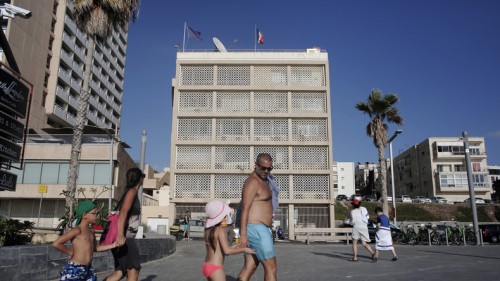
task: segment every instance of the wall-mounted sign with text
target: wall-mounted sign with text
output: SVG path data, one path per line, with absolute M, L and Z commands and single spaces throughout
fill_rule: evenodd
M 0 157 L 14 161 L 19 161 L 21 156 L 21 146 L 20 146 L 5 139 L 0 137 Z
M 6 133 L 8 135 L 18 140 L 22 140 L 23 137 L 24 125 L 20 122 L 8 115 L 0 111 L 0 132 Z
M 17 190 L 16 189 L 17 175 L 15 174 L 10 173 L 3 170 L 0 170 L 0 190 L 13 191 Z
M 8 111 L 11 111 L 19 116 L 19 117 L 24 118 L 26 114 L 29 91 L 28 87 L 18 79 L 11 75 L 11 74 L 0 68 L 0 106 Z

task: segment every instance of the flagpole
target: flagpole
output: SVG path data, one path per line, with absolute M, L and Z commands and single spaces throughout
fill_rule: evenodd
M 185 48 L 186 34 L 186 28 L 187 24 L 186 21 L 184 25 L 183 36 L 183 49 L 182 49 L 184 53 Z
M 256 52 L 257 38 L 257 30 L 256 25 L 255 23 L 254 30 L 254 52 Z

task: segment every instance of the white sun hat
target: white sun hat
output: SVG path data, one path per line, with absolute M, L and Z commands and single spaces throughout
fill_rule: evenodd
M 205 208 L 206 215 L 206 219 L 205 228 L 209 228 L 220 223 L 227 216 L 228 224 L 232 223 L 228 221 L 231 219 L 230 213 L 231 215 L 232 208 L 229 207 L 229 205 L 222 202 L 218 200 L 213 200 L 209 202 L 208 202 Z

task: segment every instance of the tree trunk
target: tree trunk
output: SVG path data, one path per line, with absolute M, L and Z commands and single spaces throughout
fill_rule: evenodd
M 381 185 L 381 193 L 383 204 L 383 213 L 387 215 L 389 214 L 388 212 L 387 191 L 387 165 L 385 155 L 385 146 L 379 144 L 377 147 L 379 156 L 379 160 L 380 170 L 379 176 Z M 395 198 L 392 199 L 395 200 Z
M 66 193 L 66 209 L 69 210 L 68 223 L 67 228 L 71 225 L 73 218 L 76 203 L 75 198 L 76 188 L 76 184 L 78 176 L 79 160 L 84 127 L 87 122 L 87 116 L 90 94 L 90 87 L 89 89 L 93 64 L 93 57 L 95 46 L 95 42 L 93 36 L 88 36 L 87 47 L 87 54 L 85 64 L 85 69 L 82 88 L 78 100 L 79 106 L 76 118 L 76 123 L 74 127 L 70 162 L 69 164 L 68 179 Z

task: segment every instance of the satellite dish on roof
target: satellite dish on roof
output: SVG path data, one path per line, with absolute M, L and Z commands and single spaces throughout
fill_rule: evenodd
M 213 41 L 215 45 L 219 52 L 227 52 L 227 51 L 224 45 L 223 44 L 218 38 L 214 37 L 213 36 Z

